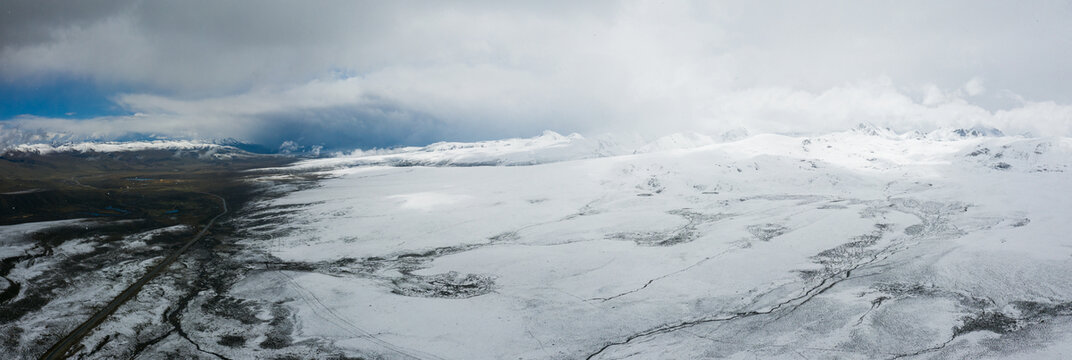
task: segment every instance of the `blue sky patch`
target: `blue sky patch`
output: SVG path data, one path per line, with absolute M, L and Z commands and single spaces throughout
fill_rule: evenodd
M 44 117 L 67 118 L 88 118 L 112 115 L 124 115 L 131 114 L 113 102 L 108 98 L 117 92 L 106 89 L 87 80 L 66 78 L 56 78 L 43 81 L 34 81 L 0 82 L 0 116 L 0 120 L 6 120 L 21 115 L 32 115 Z

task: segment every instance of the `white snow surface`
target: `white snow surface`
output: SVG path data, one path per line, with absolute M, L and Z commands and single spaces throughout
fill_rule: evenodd
M 361 154 L 298 163 L 293 169 L 330 175 L 320 185 L 259 204 L 259 222 L 246 222 L 253 237 L 243 240 L 285 262 L 313 264 L 316 271 L 266 271 L 249 276 L 236 285 L 231 296 L 280 301 L 296 309 L 298 338 L 322 338 L 359 356 L 395 358 L 487 359 L 632 358 L 1004 358 L 1057 358 L 1069 356 L 1072 328 L 1057 309 L 1072 300 L 1072 147 L 1072 139 L 983 136 L 944 138 L 892 134 L 865 128 L 810 138 L 762 134 L 723 144 L 695 135 L 666 138 L 642 151 L 609 151 L 579 136 L 548 133 L 540 137 L 469 144 L 444 143 L 387 154 Z M 1001 327 L 973 325 L 998 314 L 1014 321 Z
M 394 166 L 506 166 L 532 165 L 555 162 L 680 149 L 694 148 L 716 143 L 711 137 L 696 133 L 678 133 L 647 141 L 639 135 L 608 134 L 587 138 L 579 134 L 562 135 L 552 131 L 545 131 L 542 135 L 530 138 L 517 138 L 469 143 L 451 142 L 442 142 L 420 147 L 362 151 L 358 150 L 341 156 L 309 160 L 293 165 L 290 169 L 311 170 L 321 170 L 357 166 L 383 165 Z
M 33 233 L 52 228 L 82 225 L 83 223 L 87 223 L 87 219 L 69 219 L 67 220 L 62 220 L 35 222 L 12 225 L 4 225 L 0 226 L 0 258 L 5 258 L 23 255 L 25 251 L 35 246 L 30 237 Z

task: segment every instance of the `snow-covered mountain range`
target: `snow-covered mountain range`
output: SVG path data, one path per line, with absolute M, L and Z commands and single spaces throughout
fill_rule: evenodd
M 88 142 L 66 143 L 56 145 L 40 143 L 15 145 L 7 148 L 6 152 L 41 154 L 62 153 L 123 152 L 154 150 L 180 151 L 185 150 L 211 150 L 216 149 L 239 150 L 229 146 L 197 141 L 181 140 L 156 140 L 151 141 L 109 142 Z
M 607 134 L 588 138 L 575 133 L 565 136 L 548 130 L 534 138 L 521 138 L 467 143 L 443 142 L 421 147 L 410 147 L 391 149 L 360 150 L 302 162 L 294 167 L 306 170 L 376 165 L 399 166 L 508 166 L 531 165 L 555 162 L 668 151 L 678 151 L 707 147 L 744 147 L 748 144 L 769 151 L 768 146 L 776 146 L 778 150 L 790 155 L 802 151 L 816 151 L 813 155 L 825 153 L 822 147 L 807 146 L 812 143 L 834 144 L 841 143 L 841 147 L 879 146 L 884 148 L 866 149 L 870 153 L 878 152 L 879 156 L 862 156 L 877 162 L 883 153 L 893 159 L 897 158 L 897 152 L 919 151 L 925 153 L 935 148 L 957 148 L 974 144 L 981 146 L 1023 146 L 1047 147 L 1051 143 L 1062 143 L 1062 138 L 1031 138 L 1020 136 L 1005 136 L 999 130 L 979 127 L 967 129 L 943 129 L 927 133 L 911 132 L 899 134 L 887 129 L 862 124 L 846 131 L 817 136 L 788 136 L 769 134 L 749 136 L 744 129 L 724 134 L 717 139 L 698 133 L 678 133 L 646 141 L 641 136 L 619 136 Z M 775 144 L 758 144 L 762 139 L 784 139 Z M 1021 152 L 1019 158 L 1026 160 L 1027 153 Z M 854 154 L 841 154 L 852 158 Z M 737 150 L 748 152 L 754 150 L 742 149 Z M 790 142 L 793 146 L 782 146 Z M 829 159 L 842 162 L 847 160 Z
M 382 149 L 356 150 L 348 152 L 323 153 L 327 157 L 366 158 L 353 164 L 389 163 L 393 161 L 413 161 L 426 165 L 522 165 L 565 160 L 689 148 L 741 140 L 752 135 L 747 129 L 738 128 L 713 136 L 692 132 L 678 133 L 652 138 L 634 134 L 600 134 L 589 138 L 576 133 L 564 135 L 549 130 L 535 137 L 471 142 L 441 142 L 419 147 L 405 147 Z M 315 145 L 305 146 L 293 141 L 287 141 L 279 145 L 246 143 L 235 138 L 208 139 L 158 138 L 154 136 L 137 136 L 124 140 L 102 141 L 79 138 L 69 134 L 28 131 L 0 125 L 0 152 L 25 152 L 40 153 L 63 152 L 107 152 L 149 150 L 187 150 L 226 147 L 263 152 L 273 152 L 320 157 L 323 146 Z M 978 126 L 970 128 L 940 129 L 926 133 L 914 131 L 899 134 L 889 129 L 862 123 L 847 131 L 888 138 L 907 138 L 951 141 L 976 137 L 1000 137 L 1006 135 L 997 129 Z M 444 156 L 415 156 L 411 153 L 436 153 Z M 411 154 L 404 156 L 389 156 L 397 154 Z

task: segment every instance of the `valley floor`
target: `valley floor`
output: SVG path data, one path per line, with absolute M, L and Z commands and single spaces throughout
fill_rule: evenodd
M 734 142 L 640 154 L 504 166 L 456 166 L 457 150 L 360 158 L 319 159 L 251 173 L 245 180 L 260 189 L 260 197 L 229 216 L 209 245 L 193 250 L 85 339 L 79 357 L 305 358 L 471 359 L 824 358 L 856 359 L 959 358 L 1066 358 L 1072 353 L 1072 196 L 1072 142 L 1067 139 L 975 138 L 958 140 L 894 139 L 855 132 L 808 138 L 761 135 Z

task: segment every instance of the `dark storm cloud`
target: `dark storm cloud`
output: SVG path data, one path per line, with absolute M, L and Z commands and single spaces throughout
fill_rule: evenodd
M 365 147 L 384 147 L 422 145 L 441 140 L 451 129 L 444 128 L 444 124 L 427 115 L 385 105 L 367 105 L 363 106 L 344 106 L 314 109 L 294 110 L 261 115 L 262 125 L 248 135 L 248 140 L 260 144 L 279 144 L 289 141 L 303 145 L 327 145 L 327 150 L 347 150 L 338 148 L 339 144 L 361 144 Z
M 19 46 L 54 41 L 54 29 L 72 26 L 82 26 L 96 22 L 106 17 L 115 15 L 119 11 L 130 5 L 134 1 L 97 0 L 75 1 L 51 0 L 8 0 L 0 4 L 0 47 Z

